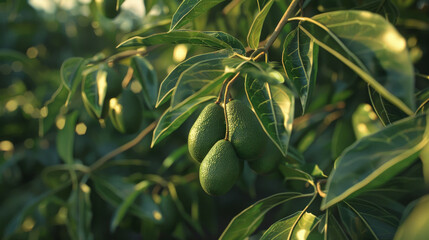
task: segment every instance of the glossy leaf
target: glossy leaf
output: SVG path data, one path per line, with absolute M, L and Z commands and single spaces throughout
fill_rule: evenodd
M 425 114 L 405 119 L 394 123 L 374 134 L 368 136 L 361 139 L 345 150 L 336 162 L 335 168 L 331 173 L 327 182 L 327 196 L 323 199 L 321 208 L 325 209 L 352 195 L 356 195 L 360 191 L 378 186 L 384 183 L 413 162 L 418 156 L 419 152 L 429 141 L 429 114 Z
M 317 15 L 312 18 L 292 18 L 300 22 L 299 28 L 321 47 L 336 57 L 353 70 L 365 81 L 385 98 L 393 104 L 409 115 L 413 114 L 414 104 L 414 73 L 412 64 L 406 46 L 406 41 L 397 31 L 392 25 L 379 15 L 364 11 L 348 10 L 350 11 L 335 11 Z
M 334 215 L 329 212 L 327 222 L 325 222 L 326 226 L 325 228 L 326 232 L 324 232 L 325 240 L 333 239 L 340 240 L 347 240 L 349 239 L 343 230 L 337 219 L 336 219 Z
M 378 92 L 373 89 L 372 87 L 368 86 L 368 90 L 371 102 L 375 112 L 380 120 L 385 126 L 390 124 L 396 121 L 404 118 L 408 116 L 403 112 L 394 105 L 381 96 Z
M 186 24 L 195 18 L 206 12 L 213 7 L 218 4 L 224 1 L 225 0 L 184 0 L 180 5 L 174 14 L 172 18 L 171 26 L 170 27 L 170 31 L 173 30 L 178 29 Z
M 74 144 L 75 128 L 77 119 L 79 115 L 77 111 L 75 111 L 67 116 L 65 123 L 64 128 L 58 133 L 56 141 L 57 145 L 57 149 L 59 156 L 63 159 L 65 163 L 69 164 L 73 164 L 73 150 Z
M 360 5 L 354 9 L 363 10 L 367 10 L 372 12 L 377 13 L 384 17 L 387 20 L 394 24 L 396 23 L 399 15 L 399 11 L 397 7 L 393 4 L 391 0 L 378 0 L 374 1 L 364 1 L 364 4 Z
M 263 8 L 254 19 L 249 31 L 247 38 L 247 41 L 250 47 L 254 49 L 257 49 L 259 45 L 261 32 L 265 19 L 271 8 L 274 2 L 274 0 L 269 0 L 264 6 Z
M 100 118 L 102 114 L 102 110 L 107 89 L 107 72 L 101 69 L 92 71 L 84 75 L 82 89 L 82 100 L 86 102 L 92 112 L 94 112 L 97 117 Z
M 93 239 L 93 235 L 91 229 L 91 221 L 92 217 L 91 202 L 90 197 L 91 189 L 88 185 L 84 183 L 80 183 L 78 188 L 74 189 L 72 192 L 68 202 L 67 221 L 67 226 L 71 239 L 78 240 L 88 240 Z
M 283 47 L 283 55 L 282 60 L 283 66 L 289 78 L 293 83 L 298 92 L 303 110 L 304 113 L 309 104 L 309 99 L 315 86 L 318 67 L 317 58 L 318 60 L 318 45 L 314 44 L 314 41 L 309 37 L 298 27 L 294 30 L 293 30 L 286 36 Z
M 170 106 L 172 108 L 176 108 L 182 106 L 195 99 L 209 95 L 211 93 L 215 96 L 218 92 L 213 90 L 220 88 L 222 82 L 236 72 L 238 67 L 244 64 L 244 60 L 233 58 L 227 58 L 225 59 L 215 59 L 198 63 L 187 69 L 180 75 L 173 93 Z
M 161 117 L 156 127 L 153 132 L 153 136 L 151 146 L 152 147 L 169 135 L 178 128 L 179 128 L 184 121 L 197 109 L 199 105 L 209 100 L 215 99 L 215 96 L 207 96 L 189 102 L 183 106 L 173 109 L 171 107 L 167 109 Z
M 355 133 L 354 133 L 352 124 L 350 119 L 348 118 L 344 118 L 339 120 L 335 123 L 335 127 L 334 132 L 332 138 L 332 143 L 331 148 L 332 158 L 335 159 L 349 146 L 356 140 Z
M 156 103 L 158 87 L 158 81 L 156 72 L 154 68 L 151 63 L 144 58 L 139 56 L 136 56 L 131 59 L 131 65 L 134 70 L 134 75 L 139 81 L 142 86 L 142 95 L 145 102 L 150 108 L 154 108 Z
M 255 112 L 258 119 L 264 130 L 283 155 L 286 156 L 290 138 L 294 113 L 294 96 L 287 88 L 282 85 L 271 85 L 266 82 L 251 78 L 248 76 L 245 81 L 245 88 L 247 97 Z
M 91 177 L 94 183 L 94 187 L 96 191 L 100 196 L 103 199 L 115 207 L 119 207 L 124 201 L 135 189 L 135 185 L 130 183 L 125 182 L 121 177 L 117 176 L 109 176 L 109 177 L 100 175 L 92 174 Z M 154 216 L 154 212 L 160 212 L 159 208 L 152 200 L 151 196 L 142 196 L 142 198 L 134 200 L 129 207 L 129 212 L 134 215 L 142 219 L 149 220 L 153 222 L 160 222 Z
M 64 61 L 60 69 L 60 74 L 62 82 L 69 92 L 69 94 L 67 102 L 68 102 L 72 95 L 74 94 L 82 79 L 82 75 L 81 74 L 85 64 L 85 60 L 83 58 L 77 57 L 73 57 Z
M 119 206 L 116 210 L 111 222 L 110 230 L 113 232 L 117 227 L 122 220 L 129 209 L 139 195 L 150 186 L 150 182 L 145 180 L 135 185 L 133 190 L 124 200 Z
M 219 239 L 221 240 L 238 239 L 244 239 L 253 233 L 258 227 L 261 223 L 266 213 L 273 208 L 290 200 L 291 200 L 303 197 L 308 197 L 312 195 L 298 193 L 294 192 L 286 192 L 284 193 L 276 194 L 261 200 L 252 205 L 234 217 L 225 230 Z
M 359 239 L 378 240 L 375 234 L 372 230 L 373 230 L 363 218 L 359 214 L 359 213 L 350 208 L 347 204 L 343 203 L 339 203 L 337 207 L 341 222 L 343 226 L 344 231 L 353 239 Z
M 294 240 L 307 239 L 310 233 L 319 220 L 315 215 L 305 212 L 301 217 L 301 211 L 294 214 L 271 225 L 264 233 L 260 240 L 272 240 L 289 239 Z
M 137 36 L 129 39 L 121 43 L 118 47 L 130 47 L 137 48 L 145 46 L 149 46 L 163 44 L 186 44 L 197 45 L 211 48 L 216 49 L 237 49 L 243 53 L 245 52 L 243 44 L 239 40 L 232 36 L 226 33 L 222 32 L 210 31 L 204 32 L 189 30 L 179 30 L 175 31 L 171 31 L 166 33 L 160 33 L 145 37 L 141 37 Z
M 400 225 L 394 237 L 394 240 L 413 240 L 426 239 L 429 234 L 429 228 L 427 227 L 429 224 L 429 215 L 426 213 L 429 208 L 429 195 L 425 195 L 419 199 L 416 205 L 412 211 L 408 216 L 404 222 Z
M 221 59 L 230 57 L 235 53 L 231 50 L 222 50 L 214 52 L 198 55 L 190 58 L 176 66 L 168 75 L 162 82 L 160 86 L 157 100 L 156 107 L 166 102 L 172 94 L 173 91 L 181 74 L 186 70 L 195 64 L 205 61 L 217 59 Z

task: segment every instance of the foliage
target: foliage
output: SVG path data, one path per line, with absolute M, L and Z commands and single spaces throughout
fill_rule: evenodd
M 303 1 L 296 0 L 280 1 L 163 0 L 45 1 L 6 0 L 0 2 L 2 36 L 0 43 L 0 233 L 3 239 L 340 239 L 421 239 L 426 233 L 429 174 L 429 77 L 426 66 L 429 60 L 429 4 L 425 0 Z M 214 103 L 222 107 L 226 125 L 225 140 L 214 139 L 229 147 L 212 147 L 201 165 L 210 183 L 201 183 L 221 196 L 210 196 L 202 189 L 199 179 L 200 163 L 191 158 L 188 147 L 188 133 L 204 107 Z M 228 119 L 235 119 L 242 136 L 261 136 L 239 139 L 247 143 L 258 142 L 245 152 L 265 148 L 239 160 L 234 140 L 230 140 Z M 275 165 L 256 173 L 255 160 L 269 161 Z M 242 110 L 232 113 L 226 106 L 232 99 L 240 101 Z

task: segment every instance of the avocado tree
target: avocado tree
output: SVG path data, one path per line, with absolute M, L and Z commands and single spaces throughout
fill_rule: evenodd
M 25 56 L 16 49 L 0 50 L 2 65 L 21 63 L 26 78 L 38 79 L 49 75 L 58 89 L 38 94 L 53 95 L 38 106 L 39 136 L 31 135 L 24 140 L 1 141 L 0 189 L 1 195 L 0 231 L 5 239 L 37 238 L 50 239 L 293 239 L 424 239 L 429 232 L 428 198 L 429 176 L 429 77 L 425 65 L 429 59 L 428 35 L 429 5 L 428 1 L 372 0 L 353 1 L 309 0 L 266 1 L 178 0 L 94 0 L 76 2 L 75 9 L 88 9 L 86 14 L 77 11 L 77 22 L 90 22 L 85 30 L 95 32 L 95 49 L 79 54 L 69 54 L 56 69 L 45 69 L 46 61 L 35 62 L 28 49 Z M 24 1 L 5 1 L 4 6 L 15 6 L 17 15 L 30 6 Z M 129 19 L 134 6 L 144 6 L 144 13 L 137 24 Z M 73 30 L 82 41 L 78 46 L 89 44 L 86 35 L 70 28 L 70 22 L 64 21 L 67 37 Z M 39 151 L 55 160 L 28 163 L 32 153 L 37 159 Z M 29 138 L 40 142 L 39 147 L 27 147 Z M 12 100 L 5 97 L 6 109 L 11 109 Z

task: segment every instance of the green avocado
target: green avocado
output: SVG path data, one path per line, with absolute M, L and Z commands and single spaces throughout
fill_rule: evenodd
M 215 103 L 210 103 L 204 108 L 195 122 L 189 132 L 188 139 L 188 144 L 189 152 L 192 158 L 197 161 L 201 162 L 216 142 L 221 139 L 224 138 L 226 130 L 224 112 L 223 108 L 219 105 Z
M 143 108 L 139 99 L 131 90 L 125 89 L 119 97 L 120 98 L 112 98 L 110 101 L 110 108 L 109 115 L 113 125 L 119 132 L 124 133 L 134 133 L 139 130 L 142 120 L 142 114 Z
M 240 159 L 238 158 L 232 145 L 229 141 L 222 139 L 215 143 L 201 163 L 199 170 L 199 175 L 200 183 L 204 191 L 210 195 L 220 195 L 224 194 L 230 190 L 237 180 L 241 172 L 243 166 Z
M 260 174 L 266 174 L 271 172 L 275 170 L 279 164 L 280 160 L 283 156 L 279 149 L 277 148 L 271 140 L 267 140 L 267 143 L 263 154 L 258 158 L 253 161 L 249 162 L 249 167 L 257 173 Z
M 248 160 L 252 160 L 259 156 L 263 149 L 266 143 L 266 137 L 256 117 L 252 111 L 242 102 L 238 100 L 234 100 L 226 103 L 229 129 L 229 139 L 236 150 L 237 154 L 240 158 Z

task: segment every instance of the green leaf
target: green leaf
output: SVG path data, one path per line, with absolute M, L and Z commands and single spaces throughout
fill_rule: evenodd
M 82 75 L 81 74 L 83 69 L 85 65 L 85 61 L 83 58 L 77 57 L 73 57 L 64 61 L 60 69 L 60 74 L 62 82 L 69 92 L 69 95 L 67 101 L 67 103 L 73 94 L 74 94 L 82 79 Z
M 185 144 L 183 146 L 179 148 L 174 151 L 167 157 L 164 160 L 161 167 L 158 169 L 158 173 L 161 174 L 165 172 L 168 169 L 179 159 L 184 156 L 188 153 L 188 146 L 189 145 Z
M 119 44 L 118 48 L 124 47 L 128 47 L 139 48 L 145 46 L 149 46 L 163 44 L 186 44 L 197 45 L 211 48 L 216 49 L 237 49 L 240 53 L 244 53 L 245 51 L 243 44 L 239 40 L 232 36 L 228 34 L 223 32 L 213 31 L 207 31 L 205 32 L 189 30 L 179 30 L 175 31 L 171 31 L 166 33 L 161 33 L 155 34 L 145 37 L 138 37 L 140 36 L 133 37 Z
M 301 21 L 299 28 L 315 42 L 321 47 L 336 57 L 348 66 L 385 98 L 409 115 L 413 115 L 414 103 L 414 73 L 412 64 L 406 46 L 406 41 L 391 24 L 379 15 L 370 12 L 350 10 L 351 11 L 334 11 L 314 16 L 312 19 L 299 17 L 291 19 Z
M 352 124 L 356 138 L 360 139 L 366 136 L 374 133 L 382 129 L 383 128 L 382 124 L 378 121 L 377 116 L 370 105 L 368 104 L 360 104 L 352 115 Z
M 263 199 L 257 202 L 241 212 L 233 218 L 227 227 L 224 231 L 219 239 L 221 240 L 238 239 L 244 239 L 253 233 L 258 227 L 261 223 L 266 213 L 273 208 L 290 200 L 291 200 L 303 197 L 309 197 L 314 194 L 303 194 L 295 192 L 287 192 L 283 193 L 279 193 Z
M 396 107 L 396 106 L 389 102 L 384 98 L 376 91 L 371 87 L 368 84 L 368 90 L 371 102 L 375 112 L 380 120 L 385 126 L 390 124 L 396 121 L 404 118 L 408 115 L 402 111 Z
M 394 24 L 396 23 L 399 15 L 399 11 L 397 7 L 393 4 L 391 0 L 377 0 L 373 1 L 369 1 L 355 8 L 357 10 L 367 10 L 372 12 L 377 13 L 384 17 L 387 20 Z
M 337 205 L 341 223 L 344 227 L 344 231 L 353 239 L 374 239 L 378 240 L 373 230 L 357 211 L 356 211 L 348 205 L 342 202 Z
M 423 149 L 420 154 L 420 157 L 422 162 L 423 174 L 426 186 L 429 187 L 429 142 Z
M 59 131 L 56 141 L 58 154 L 63 159 L 65 163 L 69 164 L 73 164 L 74 160 L 73 155 L 74 139 L 76 122 L 78 117 L 79 116 L 78 111 L 74 111 L 74 112 L 68 115 L 66 119 L 65 124 L 63 129 Z
M 161 117 L 156 127 L 153 132 L 153 136 L 151 146 L 152 147 L 169 135 L 174 131 L 181 126 L 181 125 L 197 108 L 201 104 L 207 101 L 216 98 L 212 96 L 206 96 L 189 102 L 183 106 L 173 109 L 171 107 L 167 109 Z
M 271 85 L 266 82 L 251 78 L 248 76 L 245 81 L 245 88 L 247 97 L 255 112 L 258 119 L 264 130 L 283 155 L 286 156 L 290 138 L 294 113 L 294 96 L 287 88 L 282 85 Z
M 111 222 L 111 224 L 110 229 L 112 233 L 117 227 L 122 220 L 125 215 L 128 211 L 130 207 L 141 193 L 150 186 L 150 182 L 145 180 L 144 180 L 135 185 L 133 190 L 124 200 L 116 210 Z
M 258 14 L 254 20 L 251 26 L 247 37 L 247 41 L 250 47 L 254 49 L 257 49 L 259 45 L 260 37 L 262 29 L 265 19 L 271 8 L 273 3 L 274 3 L 274 0 L 269 0 Z
M 124 179 L 117 175 L 113 176 L 100 175 L 92 174 L 91 179 L 93 180 L 95 189 L 102 199 L 103 199 L 115 207 L 119 207 L 124 201 L 135 189 L 135 185 L 130 183 L 125 182 Z M 153 201 L 151 197 L 145 195 L 141 198 L 137 198 L 129 207 L 129 212 L 134 215 L 142 219 L 149 220 L 156 223 L 160 221 L 154 217 L 154 212 L 160 212 L 160 210 L 156 204 Z
M 394 123 L 385 128 L 380 131 L 361 139 L 345 150 L 336 162 L 336 166 L 329 176 L 327 183 L 327 196 L 323 199 L 321 208 L 325 209 L 352 195 L 356 195 L 360 191 L 378 186 L 384 183 L 413 162 L 417 158 L 420 151 L 429 141 L 429 112 L 428 114 L 411 117 Z
M 176 66 L 168 75 L 162 82 L 159 89 L 158 99 L 156 104 L 156 108 L 157 107 L 166 102 L 172 94 L 175 88 L 177 82 L 181 74 L 186 70 L 195 64 L 206 61 L 211 60 L 218 59 L 222 59 L 230 57 L 235 53 L 230 50 L 225 49 L 214 52 L 198 55 L 190 58 Z
M 339 120 L 335 123 L 335 127 L 334 132 L 332 138 L 332 143 L 331 148 L 332 158 L 335 159 L 349 146 L 356 140 L 355 134 L 353 130 L 353 126 L 350 118 L 344 118 Z
M 403 223 L 399 227 L 394 237 L 394 240 L 413 240 L 426 239 L 429 234 L 429 228 L 426 226 L 429 226 L 429 215 L 426 213 L 429 208 L 429 195 L 425 195 L 418 200 L 417 204 L 409 215 Z
M 42 118 L 40 118 L 39 123 L 39 136 L 44 136 L 47 132 L 53 125 L 55 122 L 57 116 L 60 112 L 61 109 L 65 104 L 67 100 L 68 91 L 67 90 L 63 85 L 61 85 L 52 96 L 51 99 L 46 102 L 44 106 L 41 110 L 42 114 Z
M 293 83 L 298 92 L 303 110 L 304 113 L 309 104 L 309 99 L 315 86 L 317 74 L 318 66 L 317 60 L 318 56 L 318 45 L 314 44 L 314 41 L 309 37 L 298 27 L 286 36 L 283 47 L 283 56 L 282 60 L 283 66 L 289 78 Z
M 240 70 L 241 75 L 242 74 L 246 74 L 251 77 L 251 78 L 260 80 L 274 85 L 281 84 L 285 82 L 285 79 L 281 73 L 273 68 L 270 64 L 262 63 L 261 63 L 250 61 L 245 64 Z
M 74 189 L 71 194 L 68 202 L 67 221 L 67 226 L 71 239 L 78 240 L 89 240 L 93 238 L 91 227 L 91 222 L 92 216 L 90 196 L 91 188 L 85 183 L 81 182 L 78 188 Z
M 204 13 L 216 5 L 224 1 L 225 0 L 184 0 L 178 8 L 174 14 L 172 20 L 170 28 L 170 31 L 173 30 L 177 29 L 183 26 L 195 18 Z
M 217 90 L 221 85 L 223 81 L 237 71 L 237 68 L 245 63 L 245 61 L 241 59 L 231 58 L 227 58 L 223 59 L 215 59 L 198 63 L 187 69 L 180 75 L 173 93 L 170 106 L 172 108 L 176 108 L 182 106 L 195 99 L 206 96 L 210 93 L 214 96 L 217 95 Z
M 342 229 L 341 226 L 338 221 L 332 213 L 331 215 L 331 212 L 327 210 L 329 212 L 328 216 L 328 220 L 325 222 L 326 226 L 325 228 L 326 232 L 324 233 L 325 237 L 324 239 L 327 240 L 331 239 L 342 240 L 349 240 L 349 239 Z
M 131 59 L 131 66 L 134 70 L 134 75 L 139 81 L 142 86 L 142 94 L 146 104 L 152 109 L 155 105 L 157 96 L 156 94 L 158 90 L 158 81 L 156 72 L 151 63 L 144 58 L 139 56 L 136 56 Z
M 116 10 L 120 10 L 119 9 L 125 0 L 117 0 L 116 9 Z
M 294 214 L 283 219 L 278 221 L 269 227 L 264 233 L 260 240 L 288 239 L 295 240 L 306 239 L 319 220 L 315 215 L 305 212 L 301 217 L 301 211 Z
M 94 71 L 92 71 L 84 75 L 83 79 L 82 90 L 82 99 L 90 109 L 91 111 L 95 113 L 96 117 L 101 118 L 104 101 L 106 96 L 107 86 L 107 71 L 101 69 L 97 69 Z

